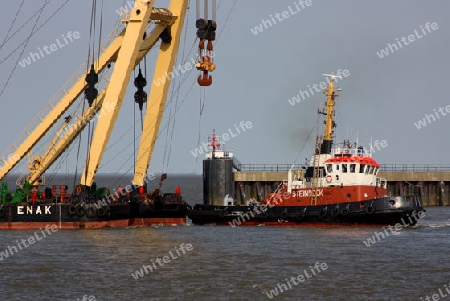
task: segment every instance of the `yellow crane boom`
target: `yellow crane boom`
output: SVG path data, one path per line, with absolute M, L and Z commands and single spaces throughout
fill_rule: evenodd
M 147 5 L 136 3 L 130 15 L 130 20 L 124 38 L 108 88 L 104 102 L 109 103 L 111 107 L 116 107 L 116 110 L 101 110 L 102 122 L 98 124 L 95 130 L 85 168 L 80 183 L 86 186 L 91 186 L 93 182 L 100 162 L 109 139 L 119 111 L 133 67 L 130 63 L 135 61 L 138 54 L 139 44 L 142 38 L 150 16 L 152 1 L 148 1 Z M 143 186 L 144 180 L 162 117 L 170 83 L 167 79 L 164 84 L 158 86 L 152 83 L 148 105 L 144 120 L 143 129 L 136 166 L 133 184 Z M 187 8 L 187 1 L 172 0 L 168 8 L 177 18 L 169 28 L 173 40 L 169 43 L 161 43 L 153 79 L 161 78 L 167 72 L 173 69 L 177 53 L 185 15 Z
M 158 78 L 163 78 L 166 72 L 173 69 L 179 45 L 184 19 L 185 13 L 187 9 L 187 1 L 172 1 L 168 9 L 180 16 L 171 27 L 172 42 L 170 44 L 162 43 L 159 52 L 155 69 L 152 83 L 149 98 L 148 107 L 145 115 L 143 127 L 136 164 L 135 172 L 133 180 L 133 185 L 144 186 L 144 181 L 154 148 L 166 102 L 170 82 L 167 78 L 163 84 L 157 85 L 156 83 Z
M 174 64 L 178 49 L 181 32 L 187 7 L 187 1 L 172 0 L 168 10 L 153 7 L 154 0 L 137 1 L 132 11 L 122 21 L 128 25 L 103 52 L 95 63 L 99 74 L 109 63 L 116 62 L 109 83 L 97 97 L 92 105 L 84 111 L 57 142 L 52 141 L 53 145 L 48 150 L 33 167 L 26 179 L 33 185 L 39 178 L 81 132 L 91 119 L 100 111 L 101 119 L 96 126 L 84 172 L 80 182 L 84 185 L 91 186 L 98 167 L 119 111 L 132 71 L 156 43 L 165 29 L 172 33 L 172 42 L 163 40 L 155 70 L 155 79 L 173 69 Z M 87 86 L 85 80 L 87 73 L 85 73 L 50 111 L 47 115 L 19 146 L 14 146 L 14 156 L 10 158 L 9 162 L 0 168 L 0 180 L 27 154 L 69 108 L 81 94 Z M 170 81 L 158 87 L 153 84 L 146 116 L 152 120 L 145 125 L 143 135 L 155 135 L 151 140 L 155 142 L 161 120 Z M 147 164 L 135 169 L 142 171 L 142 183 L 147 169 L 151 154 L 145 152 L 138 159 L 136 164 Z M 155 19 L 156 25 L 148 35 L 145 33 L 148 22 Z M 148 133 L 149 128 L 154 128 L 153 134 Z M 148 160 L 142 157 L 148 155 Z M 141 146 L 140 150 L 147 148 Z M 156 110 L 156 114 L 150 112 Z
M 76 137 L 78 136 L 95 114 L 97 114 L 101 109 L 107 88 L 105 88 L 99 94 L 91 107 L 88 107 L 84 112 L 68 130 L 66 135 L 65 135 L 43 156 L 38 168 L 31 171 L 28 176 L 28 181 L 33 185 L 47 169 L 53 164 Z M 154 29 L 152 34 L 145 39 L 141 44 L 138 56 L 133 67 L 136 67 L 139 63 L 151 49 L 158 40 L 160 33 L 164 30 L 164 26 L 161 25 Z M 104 105 L 105 110 L 115 110 L 116 108 L 108 105 Z M 119 38 L 122 40 L 123 35 Z

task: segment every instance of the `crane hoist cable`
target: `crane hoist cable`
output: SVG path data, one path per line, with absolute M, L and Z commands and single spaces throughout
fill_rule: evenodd
M 195 85 L 196 80 L 193 80 L 190 86 L 182 98 L 180 102 L 177 100 L 179 96 L 180 88 L 188 77 L 183 77 L 178 84 L 179 85 L 176 90 L 176 94 L 172 93 L 171 97 L 168 100 L 166 107 L 170 105 L 175 98 L 176 102 L 174 111 L 169 113 L 169 118 L 175 118 L 175 116 L 185 101 L 192 91 Z M 237 0 L 235 0 L 232 5 L 232 7 L 229 12 L 225 21 L 224 25 L 217 38 L 220 36 L 231 15 L 236 4 Z M 119 170 L 122 170 L 128 162 L 134 158 L 134 163 L 136 160 L 136 155 L 132 153 L 123 163 Z M 157 137 L 160 137 L 163 132 L 165 131 L 169 132 L 170 123 L 168 122 L 162 126 Z M 113 161 L 116 156 L 104 161 L 100 166 L 109 164 L 109 162 Z M 190 57 L 191 53 L 194 49 L 196 41 L 194 41 L 189 50 L 188 57 Z M 129 164 L 127 169 L 124 174 L 128 173 L 133 169 L 134 164 Z M 200 100 L 200 107 L 200 111 L 203 112 L 204 106 L 204 101 Z M 112 149 L 113 146 L 121 140 L 118 140 L 107 148 Z M 134 135 L 134 144 L 140 138 Z M 126 145 L 121 152 L 120 150 L 119 153 L 122 153 L 127 150 Z M 205 94 L 205 91 L 200 91 L 200 99 L 202 98 L 202 93 Z M 125 133 L 122 138 L 127 136 Z M 126 132 L 132 129 L 130 127 Z M 167 165 L 168 164 L 169 159 L 167 159 Z M 205 96 L 204 94 L 203 98 L 204 100 Z
M 96 47 L 95 42 L 96 25 L 97 7 L 97 0 L 93 0 L 91 9 L 90 28 L 89 42 L 87 64 L 87 72 L 90 65 L 90 69 L 85 78 L 87 86 L 84 92 L 85 100 L 87 100 L 90 108 L 98 95 L 98 90 L 96 86 L 98 82 L 98 74 L 95 70 L 94 62 L 96 61 L 95 52 Z M 86 167 L 89 166 L 89 158 L 90 146 L 94 132 L 94 121 L 88 123 L 87 137 L 86 158 Z M 102 24 L 102 20 L 103 0 L 102 1 L 100 11 L 100 22 L 99 35 L 98 50 L 97 55 L 100 55 L 101 40 Z M 78 161 L 79 153 L 77 153 L 77 163 Z M 75 175 L 76 177 L 77 168 L 75 170 Z M 78 143 L 81 144 L 81 138 Z M 88 168 L 85 168 L 87 173 Z M 84 110 L 84 103 L 83 105 L 83 112 Z
M 31 33 L 30 37 L 26 39 L 21 43 L 17 46 L 7 55 L 0 61 L 0 65 L 3 63 L 10 57 L 14 54 L 16 54 L 18 49 L 23 46 L 23 45 L 28 43 L 28 39 L 34 35 L 36 33 L 47 23 L 54 17 L 58 14 L 57 13 L 71 0 L 66 0 L 56 11 L 51 14 L 49 18 L 47 18 L 44 22 L 31 32 Z M 15 30 L 13 34 L 8 37 L 4 42 L 5 44 L 10 40 L 30 21 L 41 11 L 39 10 L 34 14 L 24 23 L 17 29 Z M 18 62 L 22 56 L 23 52 L 19 55 L 19 58 L 15 64 L 16 66 Z
M 200 15 L 200 0 L 196 0 L 196 20 L 197 36 L 199 39 L 198 56 L 198 60 L 196 64 L 196 69 L 202 72 L 202 73 L 197 80 L 200 86 L 208 86 L 212 84 L 212 78 L 208 73 L 215 70 L 213 45 L 212 43 L 215 39 L 216 34 L 215 32 L 217 27 L 216 20 L 216 1 L 214 0 L 212 2 L 212 18 L 210 21 L 208 18 L 208 0 L 204 0 L 204 15 L 202 18 Z M 205 40 L 207 40 L 206 50 L 205 48 Z
M 199 117 L 198 130 L 197 145 L 197 149 L 200 149 L 201 129 L 202 127 L 202 116 L 204 108 L 205 103 L 204 101 L 206 97 L 205 93 L 205 89 L 203 86 L 201 90 L 200 88 L 199 107 Z M 195 164 L 194 168 L 194 172 L 198 171 L 197 170 L 198 164 L 198 157 L 200 156 L 196 156 Z M 205 152 L 207 151 L 206 149 Z M 202 94 L 203 92 L 203 96 Z
M 147 84 L 146 75 L 146 61 L 144 57 L 144 76 L 142 75 L 141 64 L 139 62 L 138 69 L 139 67 L 139 72 L 137 76 L 135 76 L 134 84 L 137 89 L 134 95 L 134 100 L 138 105 L 140 114 L 141 134 L 143 130 L 143 106 L 147 101 L 148 96 L 144 89 Z M 136 138 L 136 111 L 133 107 L 133 137 Z M 133 139 L 133 155 L 136 159 L 136 139 Z M 135 171 L 135 163 L 133 167 Z
M 171 109 L 168 115 L 167 127 L 167 131 L 162 164 L 163 168 L 162 173 L 167 173 L 169 168 L 174 132 L 176 120 L 176 107 L 178 106 L 181 87 L 183 82 L 185 81 L 187 77 L 182 77 L 177 80 L 176 78 L 171 88 L 171 96 L 168 104 L 171 104 Z M 187 57 L 190 57 L 195 41 L 186 56 L 186 48 L 187 34 L 185 34 L 183 38 L 183 42 L 181 54 L 181 59 L 182 65 L 184 65 Z M 185 20 L 184 28 L 190 28 L 190 23 L 189 14 L 187 14 Z M 175 98 L 175 102 L 171 101 Z

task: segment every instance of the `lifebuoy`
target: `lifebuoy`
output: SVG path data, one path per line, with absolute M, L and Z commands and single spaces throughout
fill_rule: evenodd
M 111 210 L 108 206 L 105 211 L 106 212 L 106 216 L 108 216 L 108 218 L 111 214 Z
M 80 218 L 81 217 L 85 215 L 85 211 L 83 207 L 80 205 L 78 206 L 77 207 L 77 214 Z
M 97 215 L 100 217 L 104 216 L 106 213 L 106 211 L 104 207 L 101 207 L 97 209 Z
M 86 216 L 90 218 L 95 216 L 95 209 L 93 205 L 88 205 L 85 210 Z
M 348 215 L 349 211 L 349 209 L 347 208 L 343 209 L 340 211 L 340 213 L 343 217 L 344 216 Z
M 320 219 L 324 218 L 326 214 L 326 210 L 322 209 L 323 210 L 319 211 L 318 215 L 319 219 Z
M 300 220 L 299 221 L 303 219 L 304 219 L 305 215 L 305 211 L 303 210 L 299 212 L 296 214 L 296 220 Z
M 331 212 L 331 216 L 335 217 L 339 215 L 339 208 L 337 205 Z
M 327 175 L 326 177 L 326 181 L 329 183 L 332 182 L 332 176 L 331 175 Z
M 225 216 L 227 212 L 226 210 L 221 210 L 219 211 L 219 215 L 221 218 L 225 217 Z
M 375 212 L 375 208 L 371 205 L 369 207 L 368 205 L 365 209 L 365 212 L 368 214 L 373 214 Z
M 77 207 L 74 205 L 70 205 L 69 208 L 69 214 L 71 215 L 75 215 L 77 212 Z

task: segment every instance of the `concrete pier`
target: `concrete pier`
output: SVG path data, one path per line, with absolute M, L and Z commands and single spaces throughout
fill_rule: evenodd
M 378 177 L 388 180 L 388 192 L 393 196 L 404 194 L 416 194 L 422 196 L 422 204 L 425 206 L 446 206 L 450 205 L 449 196 L 450 198 L 450 165 L 414 164 L 387 164 L 381 166 Z M 259 199 L 266 197 L 270 192 L 274 191 L 281 182 L 287 179 L 287 171 L 293 166 L 289 164 L 242 164 L 239 172 L 234 172 L 235 194 L 235 198 L 239 204 L 243 204 L 250 196 Z M 301 169 L 301 165 L 294 165 L 291 171 L 296 172 Z

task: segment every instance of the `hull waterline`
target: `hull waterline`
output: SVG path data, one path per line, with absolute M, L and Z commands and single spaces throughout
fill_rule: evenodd
M 201 225 L 208 224 L 239 226 L 263 225 L 280 226 L 319 226 L 342 225 L 394 225 L 398 223 L 403 226 L 414 226 L 425 210 L 422 207 L 418 198 L 396 197 L 386 197 L 362 202 L 332 204 L 311 206 L 277 206 L 264 208 L 260 206 L 233 206 L 229 207 L 223 206 L 201 205 L 196 205 L 192 211 L 188 213 L 188 217 L 191 219 L 193 224 Z

